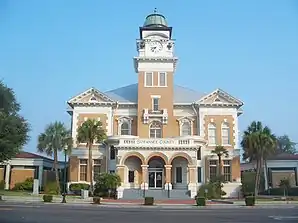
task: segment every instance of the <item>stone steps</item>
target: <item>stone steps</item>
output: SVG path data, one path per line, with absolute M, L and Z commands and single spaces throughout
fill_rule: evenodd
M 191 199 L 189 194 L 187 190 L 172 190 L 169 192 L 166 190 L 146 190 L 145 192 L 145 196 L 148 197 L 153 197 L 157 200 L 172 200 L 170 199 L 180 200 Z M 121 199 L 142 199 L 144 196 L 144 191 L 139 189 L 125 189 L 123 192 L 123 198 Z

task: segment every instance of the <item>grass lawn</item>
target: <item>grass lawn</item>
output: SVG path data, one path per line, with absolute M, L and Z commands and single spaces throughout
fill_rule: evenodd
M 31 193 L 30 192 L 22 191 L 14 191 L 4 190 L 0 190 L 0 195 L 7 196 L 31 196 Z

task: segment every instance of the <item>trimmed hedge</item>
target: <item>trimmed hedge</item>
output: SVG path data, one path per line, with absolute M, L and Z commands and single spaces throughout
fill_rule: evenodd
M 81 183 L 72 183 L 74 184 L 70 184 L 69 189 L 72 192 L 76 195 L 81 195 L 81 191 L 82 189 L 85 190 L 89 190 L 90 186 L 89 184 Z
M 206 201 L 205 197 L 197 197 L 196 200 L 196 205 L 199 206 L 206 206 Z
M 145 197 L 144 201 L 144 205 L 153 205 L 154 203 L 154 197 Z
M 264 192 L 259 194 L 262 195 L 267 195 L 280 196 L 284 196 L 284 189 L 282 188 L 274 188 L 267 190 Z M 286 196 L 298 196 L 298 187 L 293 187 L 286 190 Z
M 245 197 L 245 202 L 246 206 L 254 206 L 255 204 L 255 197 L 253 196 L 249 196 Z
M 51 195 L 43 195 L 43 201 L 47 203 L 51 203 L 53 200 L 53 196 Z

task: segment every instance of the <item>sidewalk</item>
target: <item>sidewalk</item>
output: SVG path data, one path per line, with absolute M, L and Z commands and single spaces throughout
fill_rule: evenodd
M 246 207 L 244 201 L 236 201 L 232 204 L 225 204 L 218 202 L 207 201 L 207 206 L 203 207 L 199 207 L 195 206 L 195 202 L 193 199 L 185 200 L 156 200 L 154 206 L 143 206 L 143 199 L 137 200 L 121 200 L 107 199 L 103 199 L 100 206 L 119 207 L 176 207 L 201 208 L 212 208 L 210 207 L 219 208 L 244 208 L 267 207 L 278 207 L 276 208 L 298 207 L 298 201 L 261 201 L 257 202 L 254 207 Z M 43 203 L 42 196 L 2 196 L 2 200 L 7 202 L 20 203 Z M 89 205 L 93 205 L 93 199 L 91 198 L 83 199 L 71 197 L 66 198 L 67 203 L 61 205 L 77 205 L 82 206 Z M 62 198 L 54 195 L 52 204 L 61 204 Z

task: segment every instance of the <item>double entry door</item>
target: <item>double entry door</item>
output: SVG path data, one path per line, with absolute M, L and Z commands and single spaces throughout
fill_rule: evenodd
M 148 171 L 148 176 L 149 188 L 152 189 L 162 189 L 163 187 L 163 179 L 164 173 L 162 168 L 149 168 Z

